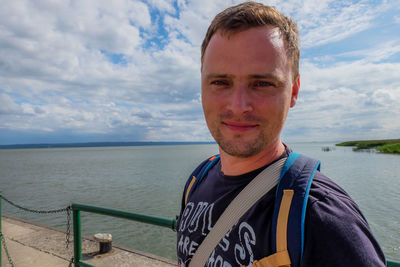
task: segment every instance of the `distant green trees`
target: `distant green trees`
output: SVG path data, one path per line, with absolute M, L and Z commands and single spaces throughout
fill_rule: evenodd
M 349 141 L 336 144 L 336 146 L 354 146 L 358 149 L 371 149 L 373 148 L 380 152 L 385 153 L 389 153 L 400 154 L 400 139 L 390 139 L 386 140 L 369 140 Z
M 400 154 L 400 143 L 396 143 L 398 144 L 388 144 L 376 147 L 377 150 L 384 153 L 396 153 Z

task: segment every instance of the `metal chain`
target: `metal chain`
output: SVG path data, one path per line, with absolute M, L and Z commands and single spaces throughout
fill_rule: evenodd
M 71 267 L 73 265 L 74 261 L 74 257 L 72 257 L 69 263 L 68 267 Z
M 71 225 L 71 210 L 72 210 L 71 206 L 68 206 L 66 210 L 67 214 L 67 221 L 66 238 L 66 249 L 70 248 L 69 247 L 70 241 Z
M 70 242 L 71 224 L 71 212 L 72 208 L 73 207 L 69 206 L 65 208 L 52 210 L 36 210 L 23 207 L 17 204 L 16 204 L 3 196 L 0 197 L 3 199 L 11 205 L 15 207 L 23 210 L 29 212 L 37 213 L 42 214 L 51 214 L 65 212 L 67 213 L 67 221 L 66 240 L 66 247 L 68 250 Z
M 1 242 L 2 242 L 5 253 L 8 259 L 9 264 L 13 267 L 15 267 L 14 263 L 11 258 L 8 251 L 5 241 L 4 237 L 2 233 L 3 232 L 0 232 Z M 0 248 L 1 250 L 1 246 Z
M 19 205 L 14 203 L 3 196 L 0 197 L 5 200 L 7 202 L 13 206 L 28 212 L 38 213 L 42 214 L 59 213 L 66 211 L 68 211 L 68 210 L 70 207 L 60 209 L 52 210 L 35 210 L 23 207 Z

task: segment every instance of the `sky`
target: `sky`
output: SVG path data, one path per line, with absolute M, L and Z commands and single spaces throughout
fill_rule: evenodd
M 0 0 L 0 144 L 130 141 L 208 141 L 212 140 L 205 123 L 201 105 L 200 84 L 200 45 L 209 24 L 215 15 L 224 9 L 242 1 L 190 0 L 84 0 Z M 383 1 L 292 0 L 282 1 L 260 1 L 275 7 L 296 22 L 300 33 L 301 55 L 300 67 L 301 83 L 299 100 L 289 115 L 281 137 L 286 142 L 331 141 L 369 139 L 400 138 L 400 1 Z

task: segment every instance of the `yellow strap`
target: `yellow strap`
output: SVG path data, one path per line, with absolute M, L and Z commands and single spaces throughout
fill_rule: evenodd
M 188 197 L 192 187 L 196 180 L 196 178 L 194 175 L 186 191 L 185 198 L 185 207 L 187 204 Z M 210 162 L 214 160 L 217 156 L 214 156 L 209 159 Z
M 289 213 L 294 192 L 293 190 L 284 190 L 277 221 L 276 242 L 276 251 L 278 252 L 287 250 L 287 228 Z
M 259 261 L 254 261 L 252 267 L 290 267 L 291 261 L 290 262 L 290 257 L 288 252 L 287 250 L 285 251 L 281 251 L 269 256 L 264 258 Z
M 284 191 L 279 211 L 277 223 L 276 239 L 276 243 L 277 253 L 273 254 L 258 261 L 254 261 L 252 267 L 290 267 L 291 263 L 289 254 L 287 248 L 287 226 L 289 213 L 294 193 L 293 190 L 284 190 Z
M 196 180 L 196 178 L 194 175 L 186 191 L 185 198 L 185 207 L 187 204 L 188 197 L 192 187 Z

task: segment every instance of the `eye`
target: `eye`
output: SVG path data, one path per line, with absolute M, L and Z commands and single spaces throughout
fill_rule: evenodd
M 228 86 L 229 84 L 229 82 L 225 80 L 214 80 L 210 82 L 211 85 L 220 86 Z
M 268 87 L 273 86 L 274 88 L 275 84 L 274 83 L 267 81 L 258 81 L 254 82 L 253 86 L 256 87 Z

